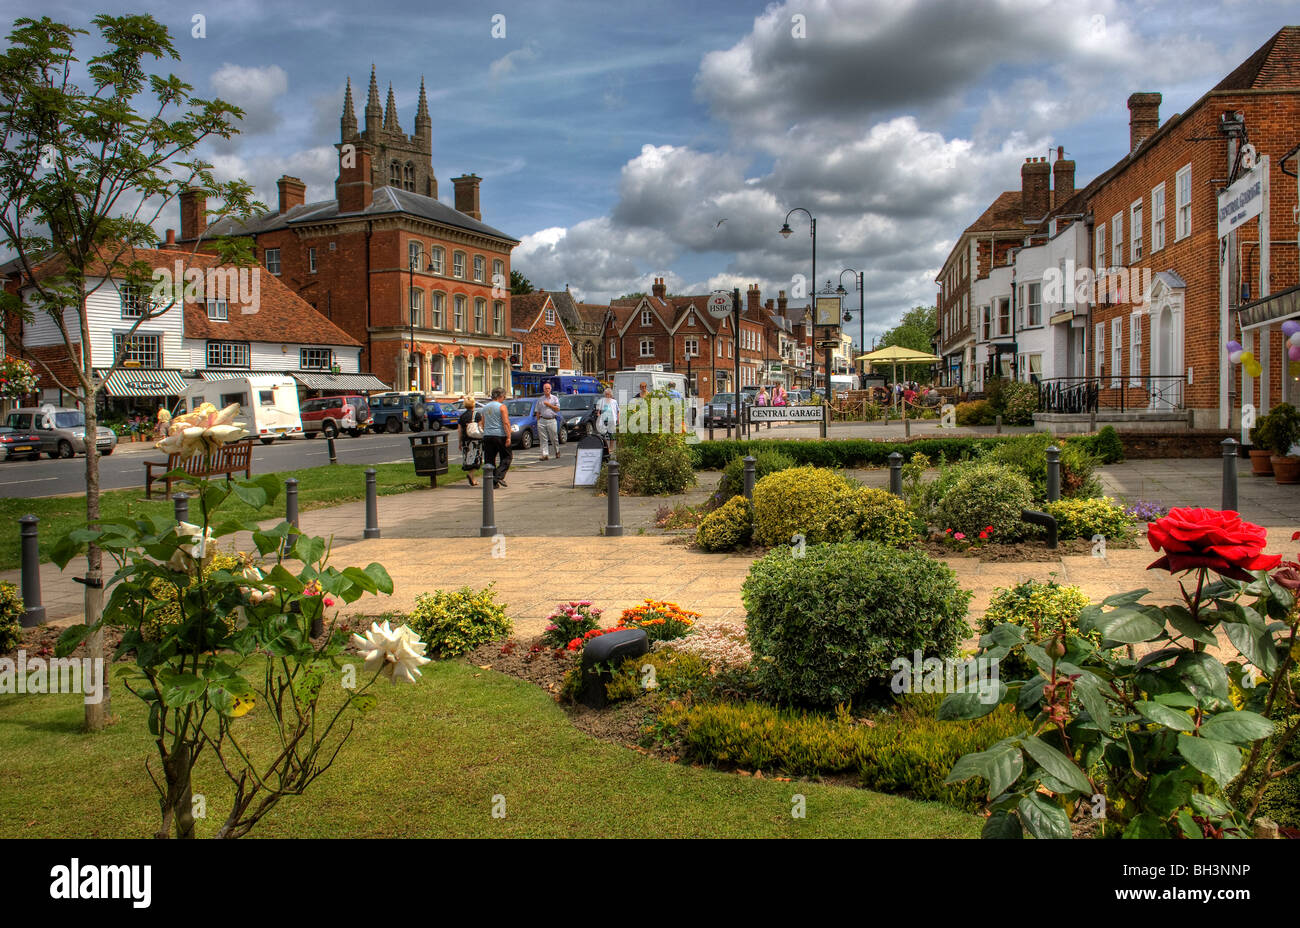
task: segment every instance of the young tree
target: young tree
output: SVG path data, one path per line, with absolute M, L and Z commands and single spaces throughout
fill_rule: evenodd
M 518 271 L 512 270 L 510 275 L 511 279 L 511 295 L 525 295 L 534 292 L 534 288 L 529 279 L 525 277 Z
M 44 314 L 57 330 L 69 367 L 26 352 L 44 373 L 84 409 L 86 433 L 86 517 L 92 526 L 100 517 L 96 398 L 108 376 L 120 363 L 138 326 L 177 308 L 179 292 L 146 302 L 101 381 L 93 366 L 87 296 L 114 279 L 148 294 L 154 286 L 150 267 L 134 253 L 157 242 L 151 223 L 184 189 L 195 188 L 225 204 L 212 214 L 246 216 L 262 205 L 252 201 L 252 189 L 245 181 L 215 182 L 210 165 L 192 156 L 205 138 L 232 138 L 243 111 L 219 99 L 200 99 L 176 76 L 147 73 L 150 61 L 180 58 L 165 27 L 148 15 L 96 16 L 93 21 L 105 49 L 82 66 L 75 52 L 76 39 L 89 31 L 45 19 L 17 18 L 0 59 L 0 241 L 14 256 L 14 275 L 27 300 L 5 291 L 0 309 L 11 334 Z M 85 622 L 97 626 L 103 607 L 102 550 L 92 543 L 86 551 Z M 86 706 L 86 727 L 98 730 L 110 715 L 106 678 L 103 702 Z M 248 242 L 218 243 L 223 260 L 249 260 Z M 90 657 L 104 658 L 102 631 L 93 632 L 86 641 Z
M 931 341 L 936 325 L 936 309 L 932 306 L 917 306 L 904 313 L 898 324 L 886 332 L 879 341 L 877 347 L 899 346 L 929 353 L 934 349 Z M 931 370 L 930 365 L 920 364 L 910 364 L 903 367 L 905 380 L 928 380 Z

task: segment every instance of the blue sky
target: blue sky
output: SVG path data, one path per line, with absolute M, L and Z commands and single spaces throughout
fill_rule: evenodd
M 45 3 L 45 16 L 88 27 L 94 12 L 149 11 L 172 29 L 182 61 L 171 66 L 203 95 L 218 95 L 247 109 L 243 135 L 204 152 L 224 176 L 244 176 L 273 204 L 276 177 L 287 172 L 307 181 L 309 199 L 331 198 L 344 80 L 351 76 L 359 115 L 374 62 L 384 98 L 392 82 L 403 128 L 411 132 L 421 75 L 430 89 L 435 170 L 444 200 L 451 197 L 450 178 L 471 170 L 482 176 L 483 220 L 522 240 L 513 261 L 538 287 L 571 287 L 587 300 L 603 301 L 666 276 L 670 291 L 688 293 L 759 282 L 767 298 L 810 270 L 807 225 L 801 214 L 788 241 L 776 233 L 788 208 L 802 206 L 818 215 L 818 282 L 848 266 L 866 272 L 867 337 L 888 327 L 908 306 L 934 302 L 934 278 L 955 238 L 1000 190 L 1017 189 L 1023 158 L 1065 147 L 1082 185 L 1127 151 L 1129 92 L 1160 91 L 1162 120 L 1188 106 L 1287 22 L 1300 22 L 1300 4 L 1275 0 L 1118 3 L 1108 0 L 796 0 L 781 4 L 697 2 L 612 3 L 583 0 L 472 4 L 240 0 L 181 8 L 148 0 L 127 6 Z M 206 37 L 192 37 L 192 14 L 206 15 Z M 491 35 L 496 14 L 504 15 L 505 37 Z M 7 1 L 8 21 L 29 10 Z

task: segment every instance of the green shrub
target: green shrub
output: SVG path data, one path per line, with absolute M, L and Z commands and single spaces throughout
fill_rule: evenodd
M 960 588 L 950 568 L 919 551 L 894 549 L 868 542 L 809 546 L 802 552 L 781 546 L 753 564 L 741 589 L 747 614 L 746 629 L 761 686 L 778 700 L 823 705 L 847 701 L 889 680 L 891 660 L 920 650 L 924 656 L 950 657 L 970 630 L 964 621 L 970 593 Z
M 141 626 L 141 633 L 148 641 L 161 639 L 165 627 L 179 623 L 182 618 L 180 603 L 181 593 L 176 585 L 158 576 L 148 582 L 152 601 L 147 608 L 146 617 Z M 246 560 L 237 554 L 217 553 L 204 563 L 201 572 L 202 581 L 207 581 L 214 571 L 223 570 L 234 573 L 239 571 L 245 566 Z M 226 616 L 226 626 L 232 632 L 235 628 L 237 615 L 232 609 Z
M 1110 464 L 1122 462 L 1125 458 L 1123 444 L 1113 426 L 1105 426 L 1097 434 L 1094 439 L 1093 446 L 1089 449 L 1091 453 L 1101 464 Z
M 1022 510 L 1035 508 L 1033 488 L 1028 479 L 1010 466 L 988 462 L 977 462 L 958 466 L 956 478 L 946 488 L 934 509 L 934 520 L 938 526 L 975 537 L 988 526 L 992 526 L 994 538 L 1000 541 L 1014 541 L 1029 535 L 1029 526 L 1021 520 Z
M 731 497 L 729 501 L 706 517 L 697 530 L 696 535 L 696 544 L 705 551 L 717 551 L 732 550 L 749 544 L 752 536 L 753 522 L 753 505 L 741 495 Z
M 7 582 L 0 582 L 0 655 L 16 649 L 21 637 L 21 618 L 26 612 L 17 586 Z
M 1011 624 L 1025 628 L 1030 642 L 1037 644 L 1053 637 L 1062 627 L 1068 636 L 1078 635 L 1077 624 L 1081 610 L 1089 604 L 1088 598 L 1079 587 L 1062 585 L 1053 580 L 1045 582 L 1031 579 L 1010 588 L 996 590 L 980 623 L 981 632 L 985 633 L 998 625 Z M 1000 659 L 1000 676 L 1005 680 L 1027 679 L 1037 674 L 1036 665 L 1023 654 L 1023 645 L 1015 645 L 1008 654 Z M 1087 637 L 1095 644 L 1100 644 L 1100 635 L 1094 632 Z
M 611 701 L 638 697 L 650 690 L 667 697 L 675 697 L 690 692 L 708 689 L 711 684 L 711 674 L 708 664 L 695 654 L 665 648 L 627 659 L 613 671 L 612 678 L 606 685 L 606 697 Z
M 1047 499 L 1047 448 L 1056 443 L 1061 450 L 1060 461 L 1061 496 L 1067 498 L 1100 496 L 1100 485 L 1094 473 L 1096 461 L 1086 449 L 1075 443 L 1057 441 L 1050 433 L 1037 432 L 1018 436 L 990 451 L 984 459 L 1012 467 L 1029 479 L 1033 486 L 1035 499 L 1041 502 Z
M 1258 441 L 1267 446 L 1276 456 L 1286 456 L 1294 444 L 1300 440 L 1300 412 L 1292 404 L 1283 402 L 1276 405 L 1258 421 L 1252 432 L 1252 436 L 1257 436 Z
M 842 475 L 826 469 L 813 467 L 797 467 L 771 474 L 756 484 L 754 492 L 754 516 L 753 539 L 759 545 L 769 546 L 789 544 L 794 535 L 802 533 L 807 544 L 850 540 L 854 523 L 848 505 L 856 487 Z
M 925 454 L 933 460 L 945 459 L 950 461 L 972 456 L 995 447 L 1009 440 L 1008 436 L 952 436 L 937 438 L 917 438 L 903 442 L 891 442 L 866 439 L 811 439 L 805 440 L 779 439 L 731 440 L 722 439 L 702 442 L 688 446 L 696 469 L 720 470 L 734 458 L 748 454 L 756 456 L 767 449 L 779 451 L 791 457 L 797 466 L 809 465 L 830 468 L 885 467 L 892 452 L 900 452 L 906 460 L 916 453 Z
M 852 538 L 897 547 L 910 542 L 917 534 L 910 509 L 904 500 L 883 489 L 857 486 L 850 494 L 848 503 L 847 528 Z
M 904 696 L 896 710 L 874 714 L 869 724 L 852 718 L 846 710 L 837 710 L 833 715 L 785 710 L 751 701 L 668 706 L 660 713 L 660 723 L 679 739 L 685 757 L 698 762 L 729 764 L 794 776 L 855 773 L 866 788 L 905 794 L 920 800 L 937 800 L 974 811 L 984 796 L 973 784 L 944 784 L 950 768 L 963 753 L 983 750 L 1022 731 L 1026 721 L 1007 705 L 967 725 L 957 726 L 936 720 L 938 699 L 928 696 Z
M 616 453 L 620 474 L 619 495 L 648 496 L 682 493 L 696 482 L 691 456 L 685 435 L 680 433 L 620 433 L 617 438 Z M 606 492 L 608 466 L 603 466 L 597 484 L 598 491 Z
M 744 493 L 743 472 L 744 455 L 739 455 L 731 459 L 724 468 L 714 499 L 718 505 Z M 772 450 L 761 450 L 755 456 L 755 483 L 772 473 L 795 467 L 796 463 L 793 458 L 783 452 Z
M 453 657 L 467 652 L 482 644 L 508 636 L 512 631 L 512 623 L 506 614 L 504 605 L 496 603 L 492 583 L 478 592 L 467 586 L 455 591 L 436 590 L 418 595 L 407 622 L 427 645 L 427 656 L 436 659 Z
M 1092 498 L 1088 499 L 1064 499 L 1045 504 L 1042 510 L 1056 518 L 1060 539 L 1089 538 L 1100 535 L 1110 540 L 1127 540 L 1133 533 L 1134 519 L 1128 515 L 1123 505 L 1110 498 Z
M 991 425 L 995 423 L 995 413 L 991 404 L 986 400 L 976 400 L 957 404 L 955 408 L 955 415 L 956 425 L 964 427 Z
M 994 414 L 1002 414 L 1004 425 L 1033 425 L 1033 414 L 1038 410 L 1038 389 L 1034 384 L 1017 381 L 1010 381 L 1003 383 L 997 400 L 990 399 Z

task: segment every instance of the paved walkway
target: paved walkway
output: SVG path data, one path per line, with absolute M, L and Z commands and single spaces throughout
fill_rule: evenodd
M 608 501 L 587 489 L 571 489 L 572 459 L 538 462 L 511 468 L 507 488 L 496 493 L 496 522 L 502 538 L 479 538 L 482 492 L 463 483 L 378 499 L 381 539 L 363 540 L 364 503 L 358 502 L 302 514 L 303 531 L 334 538 L 332 563 L 339 566 L 383 563 L 395 580 L 393 597 L 364 597 L 347 611 L 366 614 L 408 611 L 419 593 L 436 588 L 483 587 L 492 582 L 522 635 L 538 633 L 557 601 L 590 598 L 614 622 L 621 611 L 649 598 L 670 600 L 701 613 L 704 621 L 744 621 L 740 590 L 752 558 L 733 554 L 708 554 L 686 548 L 684 536 L 664 535 L 652 528 L 655 511 L 666 504 L 703 501 L 716 486 L 717 474 L 705 472 L 697 489 L 676 498 L 622 499 L 623 537 L 602 537 Z M 981 615 L 993 591 L 1031 577 L 1078 584 L 1093 599 L 1145 585 L 1166 602 L 1178 588 L 1168 576 L 1145 571 L 1154 556 L 1146 546 L 1138 549 L 1110 549 L 1107 559 L 1068 555 L 1041 562 L 982 562 L 957 556 L 949 562 L 963 586 L 973 591 L 972 619 Z M 1218 460 L 1137 461 L 1103 468 L 1103 481 L 1110 494 L 1176 505 L 1219 507 L 1221 464 Z M 1268 528 L 1271 551 L 1293 556 L 1298 546 L 1289 539 L 1300 524 L 1300 488 L 1278 486 L 1270 479 L 1251 478 L 1244 463 L 1238 490 L 1243 516 Z M 51 622 L 64 624 L 82 619 L 82 588 L 71 580 L 85 565 L 75 563 L 61 573 L 51 564 L 42 565 L 43 596 Z M 886 470 L 855 472 L 869 484 L 887 485 Z M 0 578 L 17 582 L 17 572 L 0 573 Z M 235 542 L 247 549 L 247 538 Z

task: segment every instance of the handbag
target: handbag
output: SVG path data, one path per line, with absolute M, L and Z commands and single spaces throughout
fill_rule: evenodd
M 467 424 L 465 430 L 467 438 L 471 440 L 483 440 L 484 434 L 481 416 L 477 416 Z

